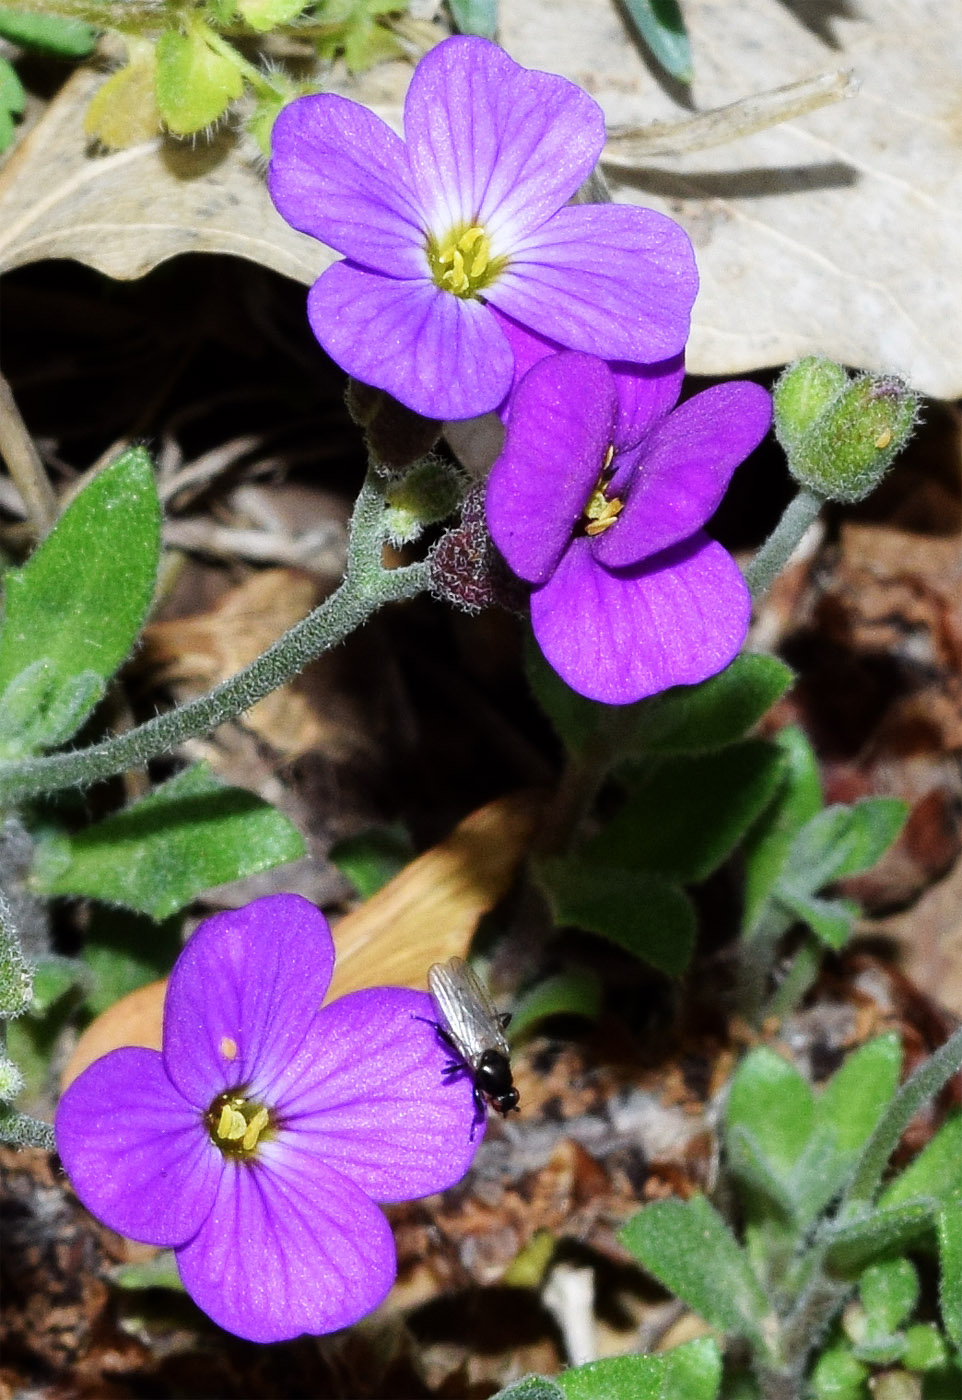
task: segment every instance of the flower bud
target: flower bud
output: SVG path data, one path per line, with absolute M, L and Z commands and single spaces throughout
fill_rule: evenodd
M 364 430 L 366 442 L 374 465 L 386 475 L 405 468 L 420 460 L 436 445 L 441 433 L 441 422 L 421 416 L 400 403 L 385 392 L 349 378 L 345 402 L 351 417 Z
M 439 457 L 429 456 L 392 480 L 385 489 L 385 529 L 388 540 L 396 546 L 403 546 L 419 538 L 425 527 L 443 521 L 457 510 L 464 494 L 464 482 L 459 470 Z
M 489 606 L 499 606 L 520 613 L 525 610 L 528 590 L 510 572 L 494 545 L 487 528 L 484 505 L 484 486 L 478 486 L 469 491 L 464 501 L 461 522 L 442 536 L 429 555 L 429 587 L 432 594 L 468 613 L 476 613 Z
M 850 503 L 864 499 L 876 487 L 911 434 L 918 416 L 918 396 L 895 376 L 863 374 L 850 381 L 839 365 L 812 357 L 787 370 L 775 392 L 776 431 L 788 458 L 789 468 L 794 478 L 827 499 Z
M 773 388 L 774 427 L 777 439 L 787 454 L 794 451 L 821 413 L 848 382 L 847 372 L 840 364 L 820 356 L 808 356 L 787 367 Z

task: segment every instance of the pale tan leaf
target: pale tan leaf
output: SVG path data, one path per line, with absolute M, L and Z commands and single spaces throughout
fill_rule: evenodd
M 337 961 L 326 1001 L 368 986 L 395 985 L 426 989 L 426 972 L 432 963 L 465 953 L 480 919 L 507 892 L 534 832 L 541 804 L 532 793 L 517 793 L 494 801 L 466 817 L 446 839 L 410 863 L 393 880 L 334 926 Z M 96 1059 L 123 1044 L 160 1049 L 165 980 L 156 981 L 127 995 L 95 1020 L 81 1036 L 61 1079 L 63 1089 Z
M 184 252 L 216 252 L 243 257 L 310 284 L 335 256 L 324 246 L 289 228 L 275 211 L 265 189 L 263 173 L 250 162 L 250 151 L 235 134 L 224 130 L 211 144 L 179 142 L 162 136 L 124 150 L 98 154 L 83 131 L 86 111 L 105 75 L 82 67 L 70 80 L 0 173 L 0 271 L 48 258 L 72 258 L 117 279 L 138 278 L 162 261 Z

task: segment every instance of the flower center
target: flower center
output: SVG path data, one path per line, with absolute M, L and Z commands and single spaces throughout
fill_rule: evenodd
M 602 468 L 598 480 L 589 497 L 583 511 L 581 526 L 584 534 L 591 537 L 604 533 L 615 523 L 625 504 L 619 497 L 608 497 L 606 491 L 612 476 L 611 466 L 614 455 L 614 447 L 610 445 L 607 450 Z
M 274 1136 L 277 1124 L 270 1110 L 262 1104 L 246 1098 L 241 1090 L 228 1090 L 216 1096 L 203 1116 L 212 1141 L 225 1156 L 249 1160 L 254 1157 L 259 1143 Z
M 456 225 L 443 239 L 438 239 L 432 234 L 428 234 L 427 253 L 432 279 L 439 288 L 463 299 L 474 298 L 484 288 L 494 281 L 506 265 L 506 258 L 492 258 L 490 238 L 481 225 Z

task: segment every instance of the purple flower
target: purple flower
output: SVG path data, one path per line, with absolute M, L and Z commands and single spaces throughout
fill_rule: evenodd
M 649 363 L 677 353 L 684 347 L 697 280 L 690 240 L 672 219 L 637 206 L 566 204 L 596 164 L 605 140 L 603 113 L 590 96 L 560 76 L 521 68 L 497 46 L 480 38 L 455 36 L 428 52 L 415 69 L 404 105 L 404 140 L 366 107 L 330 93 L 298 98 L 282 111 L 273 127 L 269 190 L 285 220 L 344 254 L 346 259 L 327 269 L 309 293 L 308 316 L 320 345 L 352 376 L 388 392 L 418 412 L 436 419 L 468 418 L 496 408 L 510 387 L 514 358 L 499 313 L 568 347 L 615 359 Z
M 250 1340 L 268 1342 L 344 1328 L 378 1306 L 390 1288 L 397 1268 L 392 1232 L 376 1202 L 402 1201 L 442 1190 L 463 1177 L 478 1146 L 471 1076 L 442 1077 L 450 1056 L 429 1023 L 435 1016 L 429 995 L 401 988 L 370 988 L 321 1007 L 333 970 L 334 946 L 325 917 L 300 896 L 281 893 L 208 919 L 196 930 L 173 967 L 164 1009 L 163 1052 L 138 1048 L 117 1049 L 93 1064 L 65 1091 L 54 1124 L 60 1156 L 81 1201 L 110 1228 L 139 1241 L 174 1248 L 183 1284 L 196 1303 L 224 1328 Z
M 751 607 L 747 587 L 733 559 L 701 529 L 717 507 L 735 468 L 762 439 L 771 420 L 770 395 L 752 382 L 734 382 L 710 388 L 674 409 L 684 371 L 681 358 L 648 368 L 610 364 L 586 355 L 565 352 L 540 359 L 518 384 L 509 407 L 504 448 L 489 477 L 485 509 L 492 537 L 514 573 L 534 586 L 531 597 L 532 628 L 546 659 L 573 689 L 590 698 L 612 704 L 630 703 L 676 684 L 692 684 L 718 672 L 734 658 L 746 635 Z

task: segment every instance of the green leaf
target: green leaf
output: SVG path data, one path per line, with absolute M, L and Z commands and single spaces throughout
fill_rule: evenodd
M 181 918 L 173 917 L 158 925 L 147 917 L 124 910 L 94 906 L 86 929 L 82 959 L 92 978 L 92 985 L 86 996 L 86 1008 L 93 1015 L 99 1014 L 134 990 L 167 974 L 181 949 Z
M 795 1204 L 789 1182 L 777 1171 L 763 1151 L 755 1135 L 743 1125 L 737 1125 L 727 1134 L 727 1149 L 731 1171 L 740 1181 L 744 1189 L 746 1216 L 755 1216 L 759 1213 L 751 1193 L 761 1194 L 767 1202 L 774 1205 L 785 1219 L 790 1221 L 795 1213 Z M 749 1237 L 749 1253 L 753 1239 Z
M 601 1006 L 602 995 L 600 979 L 591 969 L 584 968 L 560 973 L 537 984 L 524 995 L 514 1008 L 509 1033 L 512 1043 L 516 1042 L 536 1025 L 548 1017 L 559 1015 L 574 1015 L 593 1020 L 597 1019 Z
M 164 33 L 157 44 L 157 100 L 160 113 L 168 129 L 176 135 L 188 135 L 199 131 L 218 120 L 233 101 L 243 93 L 243 78 L 235 63 L 209 46 L 206 33 L 200 26 L 185 34 L 171 30 Z
M 351 881 L 362 899 L 368 899 L 381 888 L 414 858 L 415 852 L 409 834 L 401 824 L 389 826 L 374 827 L 339 841 L 330 850 L 330 859 L 340 872 Z
M 19 1147 L 36 1147 L 51 1152 L 56 1152 L 56 1144 L 52 1127 L 48 1124 L 33 1118 L 6 1104 L 0 1104 L 0 1142 L 6 1143 Z
M 941 1202 L 949 1201 L 962 1182 L 962 1109 L 957 1109 L 948 1115 L 943 1124 L 918 1155 L 888 1186 L 880 1196 L 879 1203 L 882 1207 L 899 1205 L 921 1197 L 931 1197 Z
M 700 1338 L 657 1355 L 626 1355 L 607 1358 L 562 1372 L 559 1378 L 566 1400 L 715 1400 L 721 1380 L 721 1359 L 716 1343 L 710 1338 Z
M 634 27 L 660 65 L 680 83 L 689 84 L 693 76 L 691 51 L 682 13 L 676 0 L 624 0 L 624 5 Z
M 915 1201 L 904 1205 L 871 1211 L 843 1225 L 833 1227 L 829 1233 L 830 1246 L 829 1261 L 832 1267 L 847 1274 L 886 1254 L 906 1248 L 931 1231 L 934 1218 L 935 1203 L 931 1201 Z
M 297 17 L 310 1 L 308 0 L 238 0 L 237 10 L 248 25 L 257 32 L 266 32 L 281 25 L 289 23 Z
M 609 721 L 611 708 L 581 696 L 571 689 L 546 662 L 531 633 L 526 640 L 524 659 L 526 677 L 535 699 L 548 717 L 556 733 L 567 751 L 573 754 L 580 754 L 589 746 L 595 746 Z
M 102 697 L 106 689 L 104 679 L 89 670 L 72 677 L 59 677 L 53 661 L 43 658 L 33 662 L 11 681 L 0 697 L 0 754 L 5 758 L 15 758 L 39 748 L 56 746 L 71 736 Z
M 455 27 L 459 33 L 476 35 L 489 39 L 494 39 L 497 31 L 498 17 L 498 0 L 447 0 Z
M 178 1271 L 174 1254 L 169 1250 L 163 1250 L 145 1261 L 120 1265 L 108 1270 L 108 1277 L 114 1285 L 124 1290 L 131 1291 L 153 1288 L 162 1288 L 180 1292 L 185 1291 Z
M 729 1334 L 746 1337 L 763 1349 L 763 1325 L 769 1312 L 768 1304 L 746 1256 L 721 1217 L 703 1196 L 696 1196 L 687 1201 L 667 1200 L 651 1203 L 631 1219 L 618 1234 L 622 1243 L 665 1287 L 676 1294 L 711 1325 Z
M 15 133 L 14 117 L 22 115 L 26 99 L 24 90 L 16 71 L 7 59 L 0 57 L 0 152 L 6 149 L 12 141 Z
M 42 714 L 28 725 L 32 748 L 60 742 L 78 727 L 103 688 L 130 652 L 152 599 L 160 548 L 160 511 L 151 461 L 144 448 L 132 448 L 96 475 L 73 501 L 50 534 L 21 568 L 10 570 L 5 577 L 5 612 L 0 638 L 0 731 L 7 735 L 22 719 L 24 687 L 44 696 Z M 32 666 L 31 680 L 9 688 Z
M 783 758 L 776 746 L 757 740 L 750 740 L 701 756 L 665 758 L 628 774 L 629 799 L 606 828 L 583 849 L 583 856 L 602 865 L 647 870 L 685 883 L 703 880 L 722 864 L 777 791 L 782 776 Z
M 780 732 L 775 742 L 785 756 L 784 778 L 776 797 L 747 836 L 743 845 L 745 868 L 745 906 L 742 928 L 749 937 L 757 925 L 787 863 L 792 842 L 796 834 L 822 807 L 822 796 L 817 759 L 805 735 L 797 727 L 788 727 Z
M 895 839 L 904 824 L 908 809 L 906 803 L 894 798 L 865 798 L 853 806 L 833 805 L 820 812 L 808 822 L 792 843 L 788 864 L 790 876 L 784 889 L 803 894 L 817 891 L 829 883 L 873 867 Z
M 939 1211 L 936 1224 L 940 1259 L 940 1303 L 945 1331 L 955 1346 L 962 1349 L 962 1187 L 959 1187 L 954 1200 Z
M 901 1042 L 897 1033 L 885 1033 L 866 1043 L 849 1055 L 817 1096 L 815 1114 L 818 1125 L 832 1127 L 839 1150 L 856 1155 L 869 1139 L 898 1086 L 902 1060 Z
M 919 1295 L 919 1283 L 917 1271 L 908 1259 L 900 1257 L 885 1260 L 869 1266 L 863 1273 L 859 1282 L 859 1294 L 872 1331 L 881 1334 L 891 1334 L 906 1321 L 914 1309 Z
M 150 915 L 156 922 L 169 917 L 203 890 L 297 858 L 304 853 L 304 840 L 289 819 L 251 792 L 223 785 L 202 764 L 184 771 L 133 805 L 68 839 L 69 865 L 46 872 L 39 862 L 34 879 L 45 893 L 86 896 Z
M 529 1375 L 501 1390 L 490 1400 L 565 1400 L 565 1394 L 556 1382 L 541 1376 Z
M 25 47 L 33 48 L 65 58 L 83 58 L 92 52 L 96 42 L 97 32 L 93 27 L 81 21 L 54 15 L 45 15 L 2 8 L 0 12 L 0 36 Z
M 632 707 L 637 715 L 638 753 L 669 755 L 702 753 L 722 748 L 742 738 L 792 684 L 794 672 L 775 657 L 741 652 L 727 668 L 698 685 L 674 687 Z
M 815 1122 L 815 1102 L 811 1088 L 801 1074 L 781 1056 L 766 1047 L 758 1047 L 749 1052 L 738 1067 L 732 1079 L 726 1110 L 726 1132 L 730 1134 L 739 1127 L 750 1133 L 782 1182 L 787 1185 L 796 1162 L 808 1141 Z
M 826 1350 L 819 1358 L 812 1373 L 812 1390 L 813 1400 L 869 1400 L 869 1393 L 865 1384 L 869 1374 L 868 1368 L 854 1357 L 847 1346 L 839 1345 Z
M 828 900 L 811 895 L 795 894 L 779 891 L 778 902 L 812 930 L 820 941 L 833 950 L 837 951 L 844 947 L 851 937 L 853 922 L 859 911 L 859 907 L 854 901 L 846 899 Z
M 919 1372 L 937 1369 L 945 1365 L 948 1355 L 945 1340 L 936 1325 L 920 1323 L 909 1327 L 905 1330 L 905 1348 L 903 1356 L 903 1363 L 907 1369 Z
M 548 896 L 557 925 L 573 925 L 602 936 L 669 975 L 676 975 L 688 968 L 694 947 L 696 924 L 693 907 L 682 889 L 658 876 L 632 870 L 600 867 L 595 860 L 572 857 L 544 859 L 536 865 L 536 873 Z

